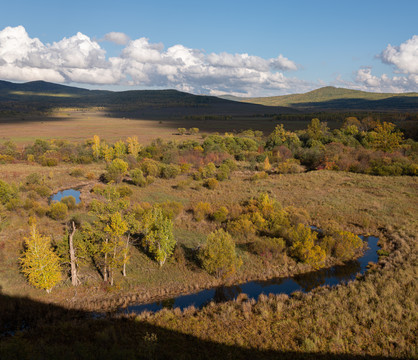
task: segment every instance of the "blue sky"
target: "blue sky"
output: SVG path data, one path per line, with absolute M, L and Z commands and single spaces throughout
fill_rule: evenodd
M 125 89 L 132 88 L 175 88 L 195 93 L 228 94 L 259 96 L 302 92 L 326 85 L 354 88 L 371 91 L 418 91 L 418 0 L 381 1 L 278 1 L 217 1 L 168 1 L 164 0 L 144 1 L 108 0 L 60 1 L 15 1 L 2 4 L 3 15 L 0 19 L 0 79 L 14 81 L 26 81 L 38 79 L 83 86 L 89 88 Z

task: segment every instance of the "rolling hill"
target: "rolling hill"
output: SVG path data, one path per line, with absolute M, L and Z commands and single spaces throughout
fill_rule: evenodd
M 155 117 L 164 116 L 213 115 L 245 115 L 281 113 L 297 113 L 297 110 L 276 106 L 272 108 L 264 105 L 253 104 L 227 100 L 212 96 L 195 95 L 175 90 L 137 90 L 117 92 L 113 91 L 91 90 L 39 81 L 18 84 L 0 80 L 0 110 L 29 111 L 45 111 L 59 107 L 102 107 L 111 113 L 125 113 L 130 116 L 138 115 Z
M 368 92 L 328 86 L 305 93 L 280 96 L 241 99 L 241 102 L 250 103 L 268 106 L 280 106 L 289 107 L 305 111 L 330 110 L 407 110 L 418 111 L 418 93 L 380 93 Z

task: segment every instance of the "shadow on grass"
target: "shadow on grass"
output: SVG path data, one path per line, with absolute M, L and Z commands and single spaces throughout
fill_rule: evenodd
M 112 319 L 108 318 L 94 319 L 92 313 L 74 310 L 69 310 L 59 306 L 39 302 L 28 299 L 0 294 L 0 356 L 1 360 L 16 359 L 153 359 L 336 359 L 358 360 L 367 359 L 390 359 L 385 357 L 359 356 L 293 352 L 265 351 L 217 343 L 150 324 L 145 321 L 137 321 L 133 319 Z

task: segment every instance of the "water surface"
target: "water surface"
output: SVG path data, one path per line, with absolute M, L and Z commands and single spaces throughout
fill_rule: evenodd
M 164 308 L 177 308 L 184 309 L 192 305 L 198 308 L 200 308 L 212 301 L 217 302 L 222 302 L 233 300 L 241 293 L 247 294 L 249 298 L 257 299 L 260 294 L 290 294 L 296 291 L 308 292 L 317 287 L 327 285 L 332 286 L 352 280 L 359 274 L 364 274 L 367 269 L 368 262 L 377 262 L 378 258 L 377 251 L 379 248 L 377 244 L 379 238 L 371 236 L 367 237 L 359 236 L 368 243 L 368 247 L 363 256 L 355 260 L 349 261 L 341 265 L 337 265 L 327 269 L 322 269 L 299 275 L 283 278 L 278 278 L 262 281 L 252 281 L 237 285 L 229 286 L 221 286 L 186 295 L 175 297 L 152 303 L 129 306 L 122 310 L 126 313 L 140 313 L 146 310 L 155 312 Z
M 80 191 L 78 190 L 72 189 L 68 189 L 66 190 L 60 191 L 52 195 L 50 199 L 51 201 L 55 201 L 60 202 L 63 197 L 72 196 L 75 198 L 76 202 L 76 204 L 80 203 Z

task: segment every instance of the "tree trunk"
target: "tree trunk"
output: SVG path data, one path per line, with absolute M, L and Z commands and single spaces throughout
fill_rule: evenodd
M 125 253 L 124 254 L 123 271 L 123 276 L 126 277 L 126 269 L 127 257 L 129 245 L 130 236 L 129 232 L 127 238 Z
M 76 286 L 80 284 L 77 273 L 76 259 L 74 246 L 73 243 L 73 237 L 75 233 L 76 229 L 74 221 L 72 221 L 71 226 L 72 226 L 72 230 L 69 236 L 69 246 L 70 254 L 71 272 L 71 276 L 72 286 Z
M 107 266 L 107 248 L 104 256 L 104 265 L 103 278 L 106 283 L 108 279 Z M 108 243 L 108 239 L 106 237 L 105 243 L 106 241 L 106 245 Z

